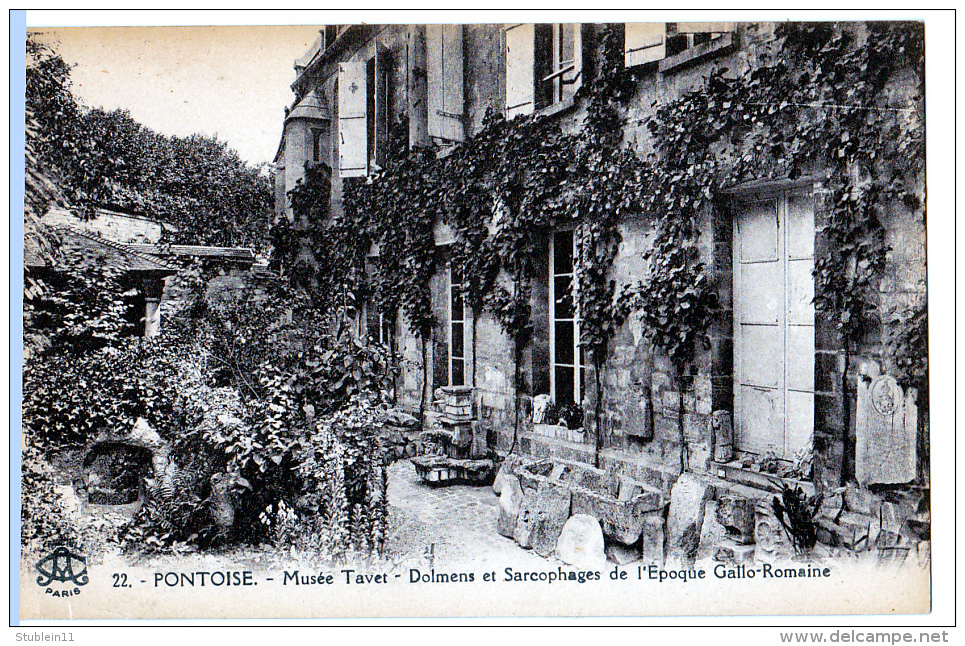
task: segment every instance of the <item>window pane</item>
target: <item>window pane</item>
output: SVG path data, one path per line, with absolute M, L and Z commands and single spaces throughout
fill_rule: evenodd
M 451 327 L 451 355 L 454 357 L 464 357 L 464 341 L 463 322 L 454 322 Z
M 554 274 L 564 274 L 573 272 L 573 235 L 572 231 L 556 233 L 554 237 Z
M 573 365 L 574 361 L 574 323 L 569 321 L 565 322 L 556 321 L 555 326 L 555 363 L 562 364 Z
M 465 371 L 464 360 L 453 358 L 452 363 L 452 386 L 460 386 L 465 385 Z
M 534 64 L 536 99 L 536 108 L 540 109 L 553 103 L 553 91 L 554 85 L 553 81 L 542 81 L 555 70 L 553 59 L 553 24 L 536 24 L 534 31 L 534 50 L 535 60 Z
M 454 285 L 451 295 L 451 319 L 454 321 L 459 321 L 464 320 L 463 307 L 463 298 L 461 292 L 458 287 Z
M 560 24 L 560 68 L 564 68 L 568 64 L 573 62 L 575 58 L 574 28 L 578 28 L 578 25 L 570 24 Z
M 572 367 L 557 366 L 555 369 L 555 386 L 556 392 L 555 403 L 559 406 L 574 403 L 574 373 Z
M 393 331 L 391 321 L 383 315 L 381 319 L 381 333 L 382 343 L 390 348 L 393 336 Z
M 558 276 L 554 278 L 555 319 L 570 319 L 574 318 L 574 300 L 572 292 L 572 276 Z
M 375 151 L 376 122 L 375 99 L 376 72 L 375 63 L 375 58 L 373 57 L 366 62 L 366 79 L 367 93 L 366 98 L 367 108 L 366 106 L 367 145 L 368 159 L 374 161 Z

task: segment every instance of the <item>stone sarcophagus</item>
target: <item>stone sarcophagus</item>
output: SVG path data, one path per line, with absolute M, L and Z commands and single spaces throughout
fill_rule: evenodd
M 636 543 L 643 533 L 647 517 L 654 514 L 662 514 L 663 504 L 661 492 L 644 484 L 625 477 L 618 478 L 588 465 L 559 459 L 554 459 L 523 466 L 517 471 L 525 496 L 537 495 L 548 486 L 567 490 L 570 495 L 569 514 L 583 514 L 596 518 L 599 522 L 605 535 L 618 542 L 629 545 Z

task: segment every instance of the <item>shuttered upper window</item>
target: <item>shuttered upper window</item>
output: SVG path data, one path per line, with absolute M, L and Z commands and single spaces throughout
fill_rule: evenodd
M 368 105 L 367 98 L 366 61 L 353 61 L 339 63 L 338 80 L 338 122 L 339 172 L 340 178 L 366 176 L 368 168 L 367 160 L 368 154 L 366 113 Z
M 464 137 L 464 117 L 465 113 L 463 75 L 463 25 L 426 25 L 426 39 L 428 90 L 428 132 L 435 142 L 444 145 L 462 141 Z
M 583 54 L 582 25 L 573 23 L 559 24 L 526 24 L 510 25 L 505 28 L 506 40 L 506 116 L 510 118 L 545 108 L 572 98 L 582 82 Z
M 376 55 L 367 61 L 344 62 L 339 64 L 337 95 L 339 129 L 338 144 L 340 178 L 365 176 L 378 165 L 382 165 L 387 149 L 391 118 L 392 77 L 391 55 L 385 48 L 378 46 Z

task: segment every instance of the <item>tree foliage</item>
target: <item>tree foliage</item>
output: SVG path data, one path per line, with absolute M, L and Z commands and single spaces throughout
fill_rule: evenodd
M 270 183 L 262 168 L 247 165 L 226 143 L 207 135 L 170 136 L 157 133 L 134 120 L 127 111 L 84 107 L 71 92 L 70 66 L 53 50 L 33 36 L 27 38 L 26 108 L 36 125 L 33 135 L 34 153 L 40 166 L 47 170 L 49 178 L 59 186 L 69 204 L 90 215 L 97 206 L 114 207 L 168 222 L 177 228 L 170 241 L 177 243 L 266 248 L 273 198 Z

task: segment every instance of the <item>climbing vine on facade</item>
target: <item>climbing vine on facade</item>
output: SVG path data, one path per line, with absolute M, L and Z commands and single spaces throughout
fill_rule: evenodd
M 430 281 L 440 262 L 432 230 L 438 220 L 453 230 L 450 261 L 461 270 L 463 294 L 475 317 L 488 310 L 516 345 L 518 397 L 520 353 L 532 334 L 530 291 L 541 270 L 536 261 L 551 231 L 574 227 L 577 252 L 575 279 L 583 346 L 593 364 L 596 387 L 597 447 L 601 448 L 601 375 L 615 329 L 635 311 L 654 350 L 669 357 L 681 382 L 701 351 L 709 347 L 709 332 L 720 306 L 700 238 L 714 211 L 727 217 L 728 190 L 748 181 L 810 178 L 821 187 L 831 208 L 820 232 L 815 271 L 815 306 L 838 328 L 847 354 L 877 324 L 878 284 L 887 255 L 882 218 L 894 203 L 923 214 L 923 186 L 922 33 L 914 24 L 874 23 L 856 34 L 826 23 L 780 24 L 766 47 L 753 49 L 734 71 L 720 67 L 681 97 L 655 107 L 645 125 L 650 138 L 645 159 L 627 147 L 627 106 L 647 68 L 624 69 L 620 26 L 607 26 L 598 32 L 596 72 L 586 78 L 577 98 L 586 110 L 583 127 L 574 133 L 563 129 L 559 118 L 535 114 L 510 120 L 488 113 L 480 131 L 442 156 L 430 148 L 407 148 L 405 123 L 401 124 L 387 162 L 374 176 L 344 183 L 344 214 L 331 225 L 351 244 L 326 246 L 352 255 L 344 289 L 359 293 L 370 288 L 382 312 L 403 311 L 412 332 L 425 341 L 436 323 L 432 315 Z M 637 214 L 653 227 L 641 281 L 618 289 L 610 273 L 621 243 L 618 224 Z M 379 264 L 368 286 L 360 245 L 379 244 Z M 917 91 L 910 103 L 893 88 L 912 85 Z

